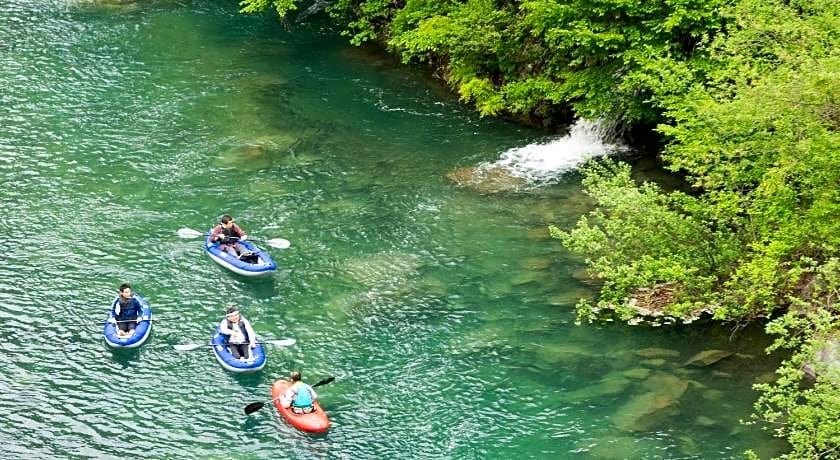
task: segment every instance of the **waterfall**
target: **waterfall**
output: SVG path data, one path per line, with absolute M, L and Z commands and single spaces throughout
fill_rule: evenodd
M 579 119 L 565 136 L 536 142 L 522 147 L 512 148 L 502 153 L 501 158 L 494 163 L 482 165 L 486 168 L 504 168 L 512 175 L 524 179 L 533 184 L 551 183 L 564 173 L 574 169 L 589 159 L 625 150 L 626 147 L 618 143 L 612 143 L 608 140 L 612 135 L 613 130 L 599 121 Z

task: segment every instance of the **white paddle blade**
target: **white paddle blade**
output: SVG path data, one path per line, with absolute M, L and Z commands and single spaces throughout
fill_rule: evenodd
M 174 345 L 175 350 L 182 351 L 188 351 L 193 350 L 202 346 L 204 346 L 200 344 L 182 344 L 178 345 Z
M 197 231 L 189 228 L 182 228 L 177 231 L 178 236 L 182 238 L 195 238 L 203 235 L 203 233 Z
M 269 341 L 267 342 L 270 343 L 276 346 L 291 346 L 295 344 L 297 340 L 293 339 L 283 339 L 279 340 L 275 340 Z
M 272 247 L 280 249 L 286 249 L 290 247 L 290 243 L 288 240 L 280 238 L 274 238 L 276 239 L 271 239 L 267 241 L 267 244 L 271 246 Z

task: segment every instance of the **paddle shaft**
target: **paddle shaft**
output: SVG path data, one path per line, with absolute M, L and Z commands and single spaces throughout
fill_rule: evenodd
M 296 342 L 295 339 L 282 339 L 278 340 L 274 340 L 262 341 L 255 342 L 255 344 L 267 345 L 284 346 L 292 346 Z M 181 345 L 175 345 L 175 349 L 179 351 L 189 351 L 200 348 L 209 347 L 214 347 L 218 344 L 183 344 Z M 249 344 L 247 341 L 245 344 Z
M 137 322 L 136 318 L 135 320 L 118 320 L 112 322 L 114 323 L 130 323 Z M 142 318 L 141 321 L 158 321 L 157 319 L 149 318 Z
M 248 240 L 265 243 L 272 247 L 280 249 L 285 249 L 289 247 L 290 243 L 289 241 L 281 238 L 274 238 L 266 240 L 261 238 L 253 239 L 248 236 Z M 178 235 L 182 238 L 195 238 L 207 235 L 206 234 L 189 228 L 183 228 L 178 230 Z M 237 243 L 239 240 L 237 237 Z

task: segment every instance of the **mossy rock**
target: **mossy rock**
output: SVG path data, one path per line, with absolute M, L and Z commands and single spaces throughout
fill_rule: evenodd
M 677 399 L 664 394 L 649 392 L 633 397 L 618 409 L 612 419 L 616 427 L 623 431 L 630 432 L 648 431 L 664 423 L 666 419 L 679 413 Z
M 522 268 L 533 271 L 540 271 L 548 269 L 551 266 L 552 262 L 550 259 L 542 257 L 532 257 L 519 260 L 518 265 Z
M 714 350 L 707 350 L 696 354 L 687 360 L 685 364 L 686 367 L 705 367 L 716 363 L 734 354 L 732 351 L 712 349 Z
M 642 358 L 675 358 L 680 356 L 680 352 L 671 349 L 659 348 L 652 347 L 634 351 L 636 355 Z
M 633 368 L 622 372 L 622 376 L 623 375 L 629 378 L 641 380 L 647 379 L 651 375 L 653 371 L 648 368 Z
M 510 171 L 499 166 L 483 167 L 470 166 L 457 169 L 450 172 L 446 175 L 448 180 L 458 186 L 472 189 L 484 193 L 498 193 L 515 191 L 527 184 L 523 178 L 512 175 Z

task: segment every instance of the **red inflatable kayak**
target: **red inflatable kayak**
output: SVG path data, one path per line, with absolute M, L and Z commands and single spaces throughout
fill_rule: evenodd
M 317 401 L 314 402 L 315 411 L 307 414 L 295 414 L 288 408 L 284 408 L 280 399 L 291 385 L 291 382 L 284 380 L 277 380 L 272 386 L 272 396 L 275 405 L 280 414 L 293 426 L 303 431 L 317 433 L 327 431 L 330 425 L 329 419 Z

